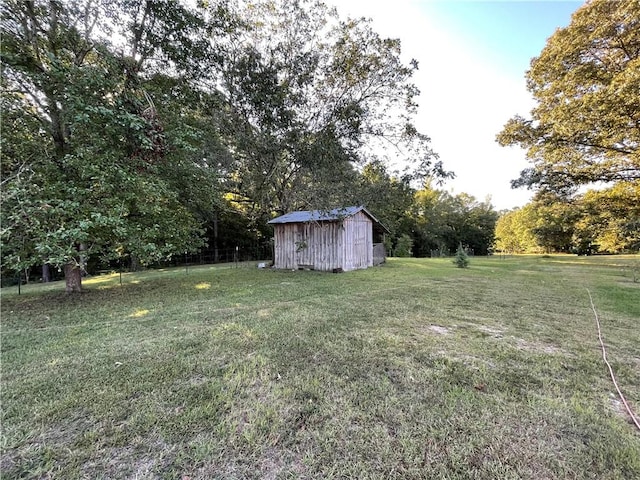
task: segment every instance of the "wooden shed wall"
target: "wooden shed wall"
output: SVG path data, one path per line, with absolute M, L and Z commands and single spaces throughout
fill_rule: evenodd
M 279 224 L 274 226 L 274 265 L 276 268 L 287 269 L 297 269 L 296 237 L 298 224 L 292 224 Z
M 372 221 L 367 215 L 362 212 L 358 213 L 344 220 L 344 231 L 345 259 L 343 267 L 345 271 L 350 270 L 367 268 L 373 265 L 373 236 Z
M 308 223 L 299 223 L 279 224 L 274 226 L 275 254 L 274 264 L 275 268 L 288 269 L 296 269 L 302 266 L 309 266 L 317 270 L 330 271 L 336 268 L 341 268 L 344 259 L 343 248 L 343 230 L 339 222 L 310 222 Z
M 307 266 L 316 270 L 329 271 L 340 268 L 346 271 L 357 269 L 362 269 L 373 266 L 373 231 L 371 219 L 361 211 L 354 215 L 346 218 L 342 221 L 293 223 L 279 224 L 274 225 L 275 254 L 274 263 L 275 268 L 286 269 L 296 269 Z
M 321 271 L 330 271 L 336 268 L 340 268 L 344 260 L 343 250 L 344 240 L 344 233 L 339 222 L 323 222 L 319 223 L 311 222 L 312 223 L 298 224 L 300 232 L 304 228 L 303 240 L 306 244 L 306 248 L 300 249 L 298 253 L 298 265 L 305 265 Z

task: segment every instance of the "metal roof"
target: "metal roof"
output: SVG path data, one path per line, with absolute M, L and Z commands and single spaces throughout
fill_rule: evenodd
M 301 211 L 291 212 L 273 219 L 267 223 L 271 224 L 301 223 L 315 221 L 337 221 L 354 215 L 361 211 L 367 214 L 372 220 L 386 231 L 389 231 L 363 206 L 352 206 L 348 207 L 338 208 L 328 211 L 319 210 L 305 211 Z

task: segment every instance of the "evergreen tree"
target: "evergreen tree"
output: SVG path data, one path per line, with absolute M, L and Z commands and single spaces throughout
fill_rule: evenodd
M 467 268 L 469 265 L 469 259 L 467 254 L 461 243 L 460 243 L 456 252 L 453 262 L 458 268 Z

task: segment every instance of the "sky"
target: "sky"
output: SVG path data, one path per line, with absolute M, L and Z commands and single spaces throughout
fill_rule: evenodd
M 522 206 L 529 201 L 533 193 L 525 189 L 511 189 L 510 181 L 518 177 L 520 171 L 528 166 L 525 151 L 517 147 L 499 147 L 494 138 L 510 118 L 517 114 L 527 118 L 534 103 L 526 87 L 525 74 L 533 57 L 538 55 L 556 29 L 569 25 L 572 13 L 585 2 L 579 1 L 512 1 L 410 0 L 334 0 L 326 2 L 336 6 L 341 16 L 372 18 L 373 27 L 381 36 L 401 39 L 404 63 L 413 58 L 420 64 L 413 81 L 421 91 L 416 127 L 431 138 L 431 144 L 448 170 L 453 170 L 457 176 L 440 187 L 454 194 L 467 193 L 482 201 L 489 198 L 493 206 L 499 210 Z

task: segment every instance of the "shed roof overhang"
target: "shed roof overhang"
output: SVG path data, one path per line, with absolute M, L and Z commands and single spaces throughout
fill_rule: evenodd
M 339 221 L 343 219 L 354 215 L 362 211 L 371 218 L 374 230 L 378 233 L 390 233 L 388 229 L 372 214 L 363 206 L 353 206 L 349 207 L 337 208 L 329 211 L 319 210 L 291 212 L 271 220 L 267 223 L 274 225 L 278 224 L 299 223 L 333 221 Z

